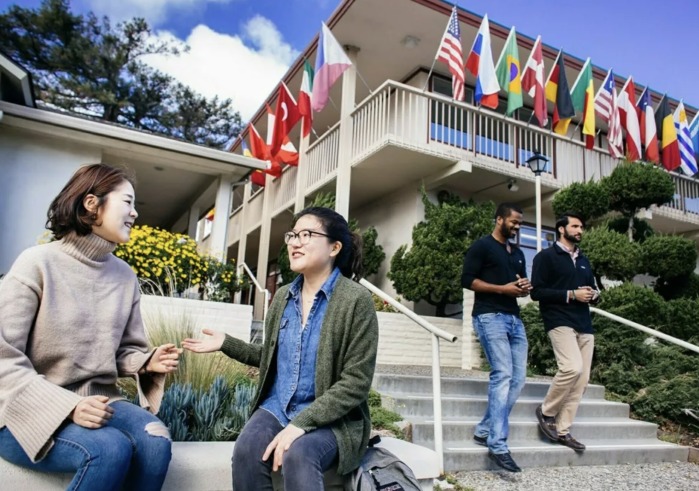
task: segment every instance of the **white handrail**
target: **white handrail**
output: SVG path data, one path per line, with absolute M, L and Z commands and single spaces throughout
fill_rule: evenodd
M 243 268 L 246 272 L 257 289 L 264 294 L 263 313 L 263 326 L 266 321 L 266 317 L 269 306 L 270 294 L 269 290 L 265 288 L 263 289 L 252 272 L 249 268 L 246 263 L 242 262 L 239 266 Z M 263 337 L 264 335 L 264 328 L 263 330 Z
M 689 350 L 699 353 L 699 346 L 697 346 L 669 335 L 642 325 L 624 318 L 600 309 L 594 307 L 590 307 L 590 311 L 631 327 L 656 337 L 667 341 Z
M 425 320 L 365 279 L 361 279 L 359 283 L 403 314 L 412 320 L 432 334 L 432 355 L 433 404 L 434 416 L 434 429 L 435 451 L 438 455 L 440 475 L 444 473 L 443 429 L 442 424 L 441 389 L 439 338 L 451 342 L 455 342 L 457 337 L 437 327 Z

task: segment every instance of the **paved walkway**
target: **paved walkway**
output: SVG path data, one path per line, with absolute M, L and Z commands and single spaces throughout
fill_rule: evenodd
M 461 472 L 454 475 L 461 485 L 475 491 L 612 491 L 699 491 L 699 464 L 679 463 L 666 463 L 600 466 L 558 467 L 524 469 L 522 473 L 514 474 L 502 471 Z

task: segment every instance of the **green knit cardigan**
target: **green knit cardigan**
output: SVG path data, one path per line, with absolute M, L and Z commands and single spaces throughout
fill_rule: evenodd
M 340 275 L 330 299 L 322 325 L 317 355 L 315 378 L 315 400 L 292 420 L 292 424 L 308 432 L 320 427 L 329 426 L 336 436 L 339 454 L 338 473 L 344 475 L 357 468 L 367 446 L 371 427 L 371 423 L 367 399 L 375 369 L 378 338 L 378 322 L 371 296 L 366 288 Z M 269 310 L 265 328 L 265 339 L 262 345 L 250 344 L 227 335 L 220 351 L 228 356 L 248 365 L 259 367 L 259 382 L 252 410 L 257 409 L 272 386 L 276 373 L 276 352 L 280 322 L 287 300 L 289 285 L 281 288 L 276 294 Z

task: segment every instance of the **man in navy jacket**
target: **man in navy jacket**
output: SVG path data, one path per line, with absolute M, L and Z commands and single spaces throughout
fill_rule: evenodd
M 589 261 L 582 253 L 578 246 L 584 232 L 584 220 L 576 213 L 566 213 L 556 221 L 557 242 L 553 246 L 538 253 L 533 262 L 531 299 L 538 301 L 546 332 L 551 340 L 558 367 L 558 371 L 541 406 L 537 407 L 536 414 L 541 432 L 551 440 L 567 446 L 578 452 L 585 451 L 585 445 L 577 441 L 569 432 L 580 401 L 588 383 L 594 347 L 594 336 L 590 315 L 589 304 L 597 301 L 599 296 L 593 272 Z

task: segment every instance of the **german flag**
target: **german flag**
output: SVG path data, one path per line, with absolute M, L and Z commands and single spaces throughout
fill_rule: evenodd
M 678 139 L 672 113 L 670 109 L 668 100 L 665 94 L 659 104 L 656 114 L 656 124 L 661 155 L 661 161 L 664 167 L 669 171 L 673 170 L 681 166 L 681 161 Z
M 546 98 L 554 104 L 553 120 L 552 120 L 554 132 L 563 135 L 567 134 L 568 127 L 571 120 L 575 113 L 565 72 L 564 56 L 560 51 L 545 87 Z

